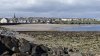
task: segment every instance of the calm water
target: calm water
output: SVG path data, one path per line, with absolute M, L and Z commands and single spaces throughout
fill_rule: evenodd
M 100 25 L 80 25 L 76 26 L 72 26 L 68 27 L 68 26 L 57 28 L 58 31 L 100 31 Z

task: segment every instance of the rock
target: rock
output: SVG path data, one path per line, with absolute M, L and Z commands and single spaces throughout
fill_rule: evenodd
M 29 42 L 24 39 L 20 39 L 19 46 L 19 47 L 20 52 L 27 53 L 25 52 L 30 52 L 31 46 Z
M 82 54 L 78 52 L 79 53 L 71 53 L 70 56 L 82 56 Z
M 53 55 L 56 56 L 63 56 L 64 54 L 63 48 L 61 47 L 55 48 L 57 47 L 53 47 L 52 49 L 53 51 Z
M 100 56 L 100 54 L 96 54 L 95 56 Z
M 43 53 L 47 53 L 49 49 L 43 45 L 39 45 L 36 47 L 36 51 L 38 54 Z
M 32 55 L 36 55 L 37 51 L 36 53 L 36 49 L 37 45 L 34 45 L 32 48 L 31 56 Z
M 14 56 L 28 56 L 30 55 L 23 53 L 25 54 L 21 53 L 15 53 L 11 55 Z
M 1 40 L 3 44 L 6 44 L 4 45 L 10 49 L 14 46 L 13 45 L 11 41 L 11 37 L 4 37 L 6 38 L 2 38 L 2 40 Z
M 74 52 L 74 50 L 73 49 L 69 49 L 68 52 Z
M 16 52 L 18 49 L 18 40 L 14 38 L 9 37 L 5 37 L 4 39 L 3 37 L 1 41 L 4 45 L 5 43 L 5 46 L 11 50 Z
M 6 46 L 5 45 L 1 43 L 1 40 L 0 42 L 0 55 L 4 52 L 6 51 Z
M 33 47 L 32 50 L 32 54 L 30 54 L 34 56 L 35 55 L 41 56 L 40 55 L 44 56 L 42 55 L 47 55 L 47 54 L 49 50 L 48 48 L 43 45 L 37 45 Z
M 40 55 L 42 56 L 48 56 L 48 54 L 47 53 L 43 53 L 43 54 Z
M 67 54 L 68 54 L 68 48 L 65 48 L 64 46 L 64 53 Z
M 9 51 L 5 51 L 1 56 L 10 56 L 12 55 L 9 55 Z
M 19 53 L 15 53 L 11 56 L 21 56 L 21 54 Z
M 19 52 L 19 48 L 18 50 L 19 44 L 18 46 L 19 40 L 15 38 L 12 38 L 11 41 L 13 44 L 13 46 L 12 51 L 17 52 Z

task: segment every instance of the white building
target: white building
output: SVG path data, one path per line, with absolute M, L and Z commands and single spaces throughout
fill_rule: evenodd
M 8 23 L 8 19 L 6 18 L 2 18 L 0 21 L 0 23 Z
M 70 18 L 66 19 L 68 18 L 64 19 L 60 19 L 63 21 L 71 21 L 73 19 L 68 19 Z

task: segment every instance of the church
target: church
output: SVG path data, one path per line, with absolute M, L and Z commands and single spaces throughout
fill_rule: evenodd
M 14 20 L 16 17 L 14 13 L 14 18 L 0 18 L 0 23 L 14 23 L 15 20 Z

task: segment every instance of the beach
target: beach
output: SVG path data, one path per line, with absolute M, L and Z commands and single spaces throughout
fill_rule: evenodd
M 82 25 L 76 24 L 20 24 L 18 25 L 2 25 L 2 27 L 8 28 L 15 31 L 59 31 L 59 29 L 63 27 L 67 28 L 80 27 L 80 26 L 85 27 L 87 27 L 96 26 L 92 24 L 91 25 L 83 24 L 85 25 L 80 24 Z M 97 24 L 96 23 L 96 25 L 97 25 Z M 63 30 L 63 29 L 62 28 L 62 30 Z M 94 28 L 94 30 L 95 30 L 95 29 Z M 66 31 L 67 31 L 67 30 L 66 29 Z

